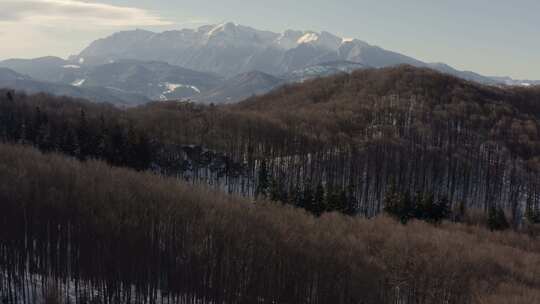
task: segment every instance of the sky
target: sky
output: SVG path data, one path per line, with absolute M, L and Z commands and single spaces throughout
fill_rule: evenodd
M 118 31 L 139 28 L 157 31 L 197 27 L 206 24 L 216 24 L 228 21 L 257 28 L 279 32 L 289 29 L 327 31 L 343 37 L 354 38 L 428 62 L 443 62 L 461 70 L 469 70 L 491 76 L 509 76 L 519 79 L 540 79 L 540 1 L 534 0 L 364 0 L 148 0 L 0 0 L 0 60 L 10 58 L 31 58 L 51 55 L 63 57 L 78 53 L 92 41 Z

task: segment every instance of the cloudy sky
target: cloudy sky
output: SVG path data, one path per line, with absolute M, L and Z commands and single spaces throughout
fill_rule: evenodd
M 343 36 L 356 38 L 430 62 L 444 62 L 460 69 L 471 70 L 488 75 L 509 75 L 517 78 L 540 79 L 540 0 L 457 0 L 449 1 L 415 0 L 259 0 L 50 0 L 0 0 L 0 59 L 17 57 L 26 58 L 50 55 L 65 57 L 78 52 L 92 41 L 120 30 L 141 28 L 158 31 L 231 21 L 261 29 L 280 31 L 287 29 L 324 30 Z

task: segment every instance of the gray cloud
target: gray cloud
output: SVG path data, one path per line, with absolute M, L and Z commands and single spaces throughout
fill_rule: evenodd
M 171 23 L 157 15 L 142 9 L 131 7 L 124 7 L 95 2 L 85 2 L 77 0 L 0 0 L 0 22 L 21 22 L 33 24 L 49 25 L 66 24 L 76 22 L 80 24 L 85 22 L 92 26 L 154 26 L 167 25 Z

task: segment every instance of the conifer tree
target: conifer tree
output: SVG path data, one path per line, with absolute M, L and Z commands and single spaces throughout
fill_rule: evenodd
M 453 220 L 456 222 L 460 222 L 464 221 L 467 213 L 465 201 L 459 201 L 457 204 L 457 209 L 455 212 L 455 214 Z
M 525 213 L 525 218 L 529 224 L 535 224 L 540 223 L 540 214 L 537 207 L 536 209 L 533 205 L 532 199 L 528 198 Z
M 347 216 L 348 215 L 352 216 L 356 214 L 357 208 L 356 204 L 357 204 L 356 198 L 354 192 L 354 186 L 350 184 L 347 188 L 346 199 L 346 207 L 344 212 Z
M 407 192 L 404 196 L 404 194 L 400 193 L 397 189 L 395 182 L 392 180 L 384 198 L 384 205 L 385 203 L 384 211 L 388 214 L 401 222 L 401 223 L 406 224 L 409 220 L 413 212 L 412 203 Z
M 433 211 L 428 221 L 435 223 L 439 223 L 444 219 L 448 218 L 450 214 L 450 205 L 447 196 L 443 196 L 438 199 L 438 200 L 434 206 Z
M 80 115 L 79 120 L 76 132 L 77 132 L 77 139 L 79 151 L 78 149 L 77 153 L 77 157 L 81 160 L 86 160 L 90 153 L 90 144 L 91 144 L 89 136 L 88 124 L 86 119 L 86 115 L 84 109 L 80 109 Z
M 320 216 L 324 211 L 325 213 L 326 207 L 325 200 L 326 200 L 324 187 L 322 183 L 321 182 L 317 185 L 313 198 L 313 204 L 311 212 L 315 214 L 316 216 Z
M 269 192 L 269 196 L 270 200 L 275 201 L 280 201 L 281 199 L 281 191 L 279 183 L 274 177 L 271 177 L 270 180 Z
M 259 170 L 256 189 L 255 194 L 256 197 L 263 196 L 261 197 L 266 197 L 268 193 L 269 183 L 269 176 L 267 168 L 266 160 L 262 160 L 260 165 Z
M 503 209 L 499 207 L 492 206 L 489 208 L 488 215 L 488 226 L 491 231 L 495 231 L 504 230 L 508 229 L 510 226 L 506 218 L 506 216 Z
M 308 211 L 314 213 L 314 200 L 313 191 L 311 185 L 308 181 L 305 185 L 304 190 L 302 195 L 301 206 L 307 210 Z

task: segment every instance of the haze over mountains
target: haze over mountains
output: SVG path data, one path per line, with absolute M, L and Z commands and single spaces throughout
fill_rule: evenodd
M 157 33 L 144 30 L 123 31 L 93 42 L 79 54 L 71 56 L 68 60 L 55 57 L 47 57 L 30 60 L 13 59 L 0 62 L 0 67 L 7 68 L 39 82 L 43 91 L 55 94 L 73 95 L 72 90 L 58 90 L 59 84 L 77 88 L 75 96 L 100 101 L 108 97 L 79 93 L 88 88 L 105 88 L 101 92 L 115 91 L 116 98 L 110 98 L 113 103 L 139 103 L 147 100 L 173 100 L 190 99 L 195 101 L 221 103 L 235 102 L 256 94 L 263 94 L 282 84 L 366 68 L 379 68 L 405 64 L 420 67 L 427 67 L 468 80 L 490 85 L 534 85 L 540 82 L 515 80 L 508 77 L 489 77 L 467 71 L 459 71 L 443 63 L 428 63 L 354 39 L 342 38 L 327 32 L 298 31 L 290 30 L 280 33 L 260 30 L 232 23 L 209 25 L 193 29 L 187 29 Z M 123 99 L 133 95 L 139 96 L 136 102 Z M 2 81 L 0 87 L 8 87 L 10 83 Z M 19 81 L 18 89 L 26 89 Z

